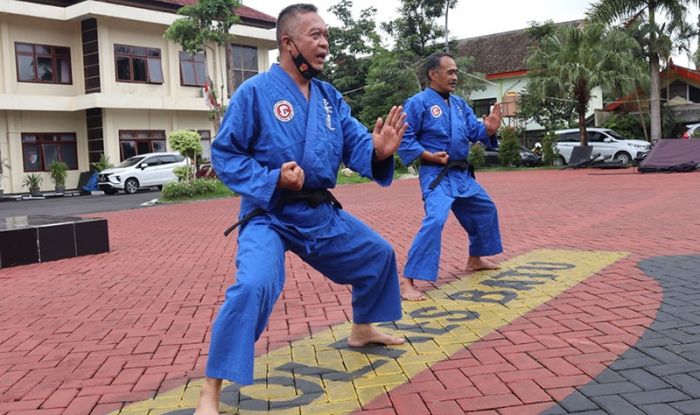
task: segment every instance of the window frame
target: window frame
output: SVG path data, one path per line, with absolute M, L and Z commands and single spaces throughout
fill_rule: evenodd
M 234 89 L 238 88 L 241 84 L 251 77 L 260 73 L 259 64 L 259 54 L 258 47 L 254 46 L 231 43 L 229 45 L 231 64 L 230 70 L 232 79 L 231 78 L 231 83 Z M 236 48 L 247 49 L 253 49 L 255 52 L 255 68 L 244 68 L 244 59 L 240 58 L 240 66 L 238 66 L 234 55 L 234 51 Z M 240 84 L 236 83 L 236 73 L 241 73 L 241 80 Z M 249 77 L 244 76 L 247 73 L 255 73 Z
M 159 151 L 153 151 L 153 141 L 163 142 L 164 146 L 163 152 L 167 152 L 167 136 L 164 130 L 118 130 L 118 138 L 120 154 L 120 163 L 129 158 L 143 154 L 158 152 Z M 122 143 L 127 141 L 131 141 L 134 142 L 134 147 L 136 151 L 134 155 L 128 157 L 124 157 L 124 153 Z M 138 142 L 149 142 L 149 151 L 146 153 L 138 153 Z M 124 138 L 122 137 L 127 134 L 131 134 L 131 138 Z M 140 135 L 146 135 L 146 138 L 136 138 Z
M 46 84 L 63 85 L 73 85 L 71 52 L 69 46 L 59 46 L 22 42 L 14 41 L 14 47 L 17 82 Z M 37 57 L 50 58 L 52 65 L 52 81 L 47 81 L 39 79 L 37 64 Z M 20 72 L 20 65 L 19 56 L 32 56 L 33 76 L 32 80 L 21 79 Z M 60 63 L 64 58 L 68 63 L 68 82 L 62 82 L 59 78 L 57 69 Z M 19 45 L 32 46 L 32 53 L 25 52 L 17 50 Z M 37 46 L 50 49 L 51 54 L 37 54 Z M 61 54 L 57 53 L 56 49 L 66 49 L 68 54 Z
M 115 76 L 116 82 L 144 84 L 163 85 L 164 81 L 162 58 L 162 52 L 160 48 L 141 46 L 137 46 L 114 43 L 114 54 Z M 145 80 L 134 80 L 134 59 L 138 59 L 136 58 L 145 60 Z M 129 79 L 120 79 L 118 58 L 120 57 L 129 59 Z M 152 81 L 150 61 L 152 60 L 157 60 L 159 64 L 160 76 L 160 81 Z M 134 49 L 144 49 L 144 55 L 134 53 Z M 118 52 L 118 48 L 128 48 L 130 52 Z M 157 51 L 157 58 L 149 54 L 150 52 L 154 52 Z
M 20 141 L 22 148 L 22 158 L 23 170 L 25 173 L 40 172 L 49 172 L 49 164 L 47 164 L 43 145 L 48 144 L 56 145 L 58 147 L 56 153 L 58 156 L 56 160 L 63 161 L 68 165 L 68 170 L 78 170 L 79 168 L 77 137 L 76 132 L 22 132 L 20 135 Z M 27 164 L 25 158 L 25 145 L 29 145 L 27 144 L 37 145 L 39 152 L 39 159 L 40 169 L 26 169 Z M 61 157 L 62 153 L 61 148 L 62 144 L 65 146 L 72 144 L 74 155 L 75 164 L 70 164 Z M 72 136 L 73 140 L 71 141 L 61 141 L 60 139 L 57 141 L 39 138 L 48 136 L 56 137 L 54 136 Z M 29 136 L 35 136 L 35 142 L 31 143 L 25 143 L 24 139 Z
M 199 52 L 193 55 L 188 53 L 184 51 L 180 51 L 178 54 L 180 73 L 180 82 L 181 86 L 188 87 L 198 87 L 200 88 L 206 86 L 208 74 L 206 58 L 206 54 L 202 52 Z M 191 84 L 185 82 L 183 67 L 186 64 L 192 66 L 192 71 L 194 75 L 195 83 Z M 204 68 L 204 74 L 203 83 L 198 85 L 197 81 L 198 79 L 197 64 L 202 64 Z M 196 59 L 200 54 L 203 58 L 202 62 L 197 62 Z M 183 60 L 183 56 L 186 58 L 190 58 L 190 60 Z

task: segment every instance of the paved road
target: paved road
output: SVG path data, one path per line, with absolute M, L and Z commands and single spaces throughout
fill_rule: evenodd
M 121 193 L 116 195 L 61 197 L 56 197 L 34 200 L 8 201 L 0 202 L 0 218 L 16 216 L 39 215 L 74 215 L 139 208 L 144 203 L 161 197 L 161 192 L 156 190 L 144 190 L 131 195 Z
M 436 285 L 420 284 L 428 299 L 419 303 L 403 302 L 404 318 L 383 328 L 410 340 L 403 346 L 350 349 L 346 343 L 352 311 L 349 288 L 334 284 L 292 254 L 286 254 L 286 284 L 266 330 L 256 344 L 255 386 L 226 385 L 222 395 L 223 413 L 293 415 L 361 413 L 367 415 L 479 414 L 486 415 L 568 414 L 700 414 L 700 192 L 696 191 L 700 173 L 641 175 L 632 171 L 544 170 L 476 174 L 499 208 L 505 252 L 498 257 L 502 270 L 464 274 L 467 237 L 453 216 L 445 223 L 439 281 Z M 211 323 L 233 279 L 235 240 L 221 235 L 237 213 L 238 198 L 99 213 L 110 221 L 110 253 L 0 270 L 0 415 L 191 415 L 202 383 Z M 377 230 L 395 249 L 400 271 L 423 214 L 417 180 L 411 178 L 384 189 L 372 184 L 341 186 L 334 192 L 345 208 Z

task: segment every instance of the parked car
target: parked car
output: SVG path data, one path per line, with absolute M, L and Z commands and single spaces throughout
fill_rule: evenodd
M 142 154 L 127 159 L 115 167 L 101 171 L 98 176 L 98 187 L 107 194 L 114 194 L 123 189 L 128 194 L 133 194 L 140 188 L 156 186 L 160 188 L 167 183 L 178 180 L 173 171 L 176 167 L 187 165 L 187 159 L 178 153 L 168 153 L 161 152 Z
M 542 158 L 530 150 L 523 146 L 520 146 L 520 160 L 518 164 L 519 166 L 530 167 L 538 166 L 542 164 Z M 499 154 L 499 149 L 484 149 L 485 161 L 485 165 L 490 166 L 500 165 Z
M 686 139 L 687 139 L 691 138 L 696 139 L 700 138 L 700 123 L 698 124 L 691 124 L 687 125 L 688 130 L 683 134 L 681 138 Z
M 616 161 L 628 164 L 635 160 L 642 159 L 651 148 L 651 143 L 644 140 L 625 138 L 613 130 L 604 128 L 587 128 L 587 135 L 588 145 L 592 147 L 592 154 L 599 154 L 607 159 L 607 161 Z M 555 131 L 557 138 L 555 146 L 559 154 L 555 159 L 555 165 L 564 165 L 569 163 L 573 148 L 580 145 L 579 134 L 579 128 Z

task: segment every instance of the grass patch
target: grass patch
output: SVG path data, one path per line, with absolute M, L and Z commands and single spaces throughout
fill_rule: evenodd
M 165 203 L 200 200 L 229 197 L 237 195 L 218 179 L 197 179 L 191 183 L 178 182 L 167 184 L 163 189 L 163 196 L 159 201 Z

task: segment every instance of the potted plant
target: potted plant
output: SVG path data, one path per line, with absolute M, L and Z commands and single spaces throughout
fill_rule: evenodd
M 40 188 L 43 178 L 40 174 L 36 173 L 30 173 L 23 178 L 22 186 L 28 188 L 32 197 L 36 197 L 41 196 Z
M 51 178 L 55 185 L 55 193 L 64 193 L 65 189 L 65 182 L 67 175 L 68 166 L 65 162 L 56 160 L 51 162 L 49 166 L 49 173 Z

